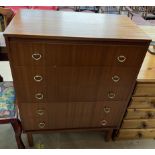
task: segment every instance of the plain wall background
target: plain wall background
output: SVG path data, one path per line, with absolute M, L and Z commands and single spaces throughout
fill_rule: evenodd
M 12 77 L 10 67 L 10 65 L 8 61 L 2 61 L 4 62 L 0 62 L 0 73 L 2 76 L 5 82 L 6 81 L 12 81 Z

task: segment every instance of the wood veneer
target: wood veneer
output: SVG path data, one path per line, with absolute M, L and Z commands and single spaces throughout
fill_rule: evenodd
M 111 138 L 112 130 L 119 128 L 127 106 L 135 85 L 136 79 L 138 73 L 150 42 L 150 40 L 131 20 L 124 16 L 110 15 L 76 13 L 62 12 L 22 10 L 18 12 L 4 33 L 6 40 L 14 82 L 23 127 L 25 132 L 30 133 L 35 133 L 53 130 L 76 130 L 80 129 L 85 130 L 101 130 L 108 129 L 109 133 L 106 137 Z M 34 75 L 42 76 L 43 80 L 39 82 L 34 81 Z M 34 97 L 37 92 L 41 93 L 45 96 L 39 100 Z M 42 110 L 43 115 L 37 115 L 36 110 Z M 29 133 L 28 137 L 31 137 L 30 141 L 32 145 L 32 138 Z M 38 57 L 34 60 L 34 55 Z

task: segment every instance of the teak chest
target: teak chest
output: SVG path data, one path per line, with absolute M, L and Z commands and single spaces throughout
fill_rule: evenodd
M 76 129 L 89 130 L 87 129 L 95 130 L 97 129 L 102 130 L 107 129 L 111 130 L 119 128 L 124 114 L 135 85 L 136 79 L 140 68 L 149 45 L 150 40 L 131 20 L 124 16 L 79 13 L 75 13 L 51 11 L 43 11 L 21 10 L 14 18 L 4 33 L 6 41 L 14 83 L 19 109 L 21 119 L 24 131 L 29 133 L 34 132 L 57 130 L 72 130 Z

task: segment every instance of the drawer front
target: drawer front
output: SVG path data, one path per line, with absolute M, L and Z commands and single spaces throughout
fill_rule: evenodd
M 133 96 L 153 96 L 151 97 L 155 96 L 155 84 L 137 84 L 136 88 L 134 92 Z
M 117 140 L 118 139 L 135 139 L 150 138 L 155 138 L 155 129 L 120 129 L 118 136 Z
M 102 101 L 106 100 L 109 101 L 126 100 L 131 92 L 132 85 L 134 84 L 134 79 L 136 72 L 133 68 L 113 67 L 23 67 L 14 67 L 14 71 L 15 75 L 14 77 L 16 88 L 18 100 L 22 102 L 38 102 L 34 97 L 36 93 L 41 93 L 45 96 L 43 102 L 47 101 L 48 102 L 59 102 L 72 101 L 77 102 Z M 127 89 L 123 90 L 125 86 Z
M 18 106 L 19 108 L 19 114 L 21 119 L 23 130 L 38 130 L 49 129 L 48 116 L 47 110 L 45 102 L 43 103 L 33 103 L 27 102 L 29 103 L 22 103 L 20 101 Z
M 144 47 L 119 45 L 107 45 L 79 44 L 58 44 L 60 45 L 54 44 L 46 44 L 46 50 L 51 57 L 48 57 L 48 62 L 47 60 L 48 65 L 52 65 L 65 66 L 111 66 L 136 66 L 142 63 L 143 58 L 144 57 L 140 55 L 143 55 L 146 51 Z M 61 57 L 61 56 L 63 56 L 63 61 Z M 133 52 L 135 53 L 133 55 L 132 51 Z M 64 49 L 63 51 L 61 50 Z
M 126 100 L 131 90 L 130 90 L 133 83 L 133 79 L 134 75 L 133 70 L 129 70 L 129 72 L 133 72 L 127 77 L 129 78 L 126 78 L 126 74 L 123 74 L 124 69 L 120 69 L 116 68 L 115 69 L 102 67 L 58 67 L 54 69 L 53 68 L 49 71 L 48 78 L 49 84 L 47 90 L 48 93 L 51 93 L 51 95 L 48 95 L 48 100 L 57 101 L 67 101 L 67 100 L 80 102 L 81 101 L 100 101 L 107 100 L 111 101 L 116 100 Z M 117 75 L 121 78 L 119 82 L 114 82 L 112 79 L 116 72 L 118 73 Z M 125 86 L 129 89 L 124 90 L 124 86 Z M 109 69 L 110 74 L 106 75 Z
M 114 102 L 104 101 L 106 102 L 101 103 L 103 102 L 98 102 L 95 107 L 94 117 L 92 118 L 93 122 L 92 122 L 94 126 L 107 127 L 112 127 L 119 128 L 122 118 L 124 114 L 127 103 L 128 102 L 112 101 Z
M 148 109 L 155 108 L 155 97 L 132 97 L 132 99 L 128 108 L 132 108 L 145 109 L 145 108 Z
M 112 45 L 106 44 L 108 45 L 86 44 L 81 44 L 69 42 L 69 43 L 66 42 L 62 43 L 56 42 L 58 43 L 48 43 L 48 41 L 37 41 L 39 42 L 32 40 L 23 40 L 23 42 L 21 38 L 20 42 L 19 40 L 11 40 L 10 43 L 10 55 L 13 63 L 18 66 L 25 65 L 41 65 L 45 64 L 49 66 L 124 66 L 138 66 L 142 63 L 143 57 L 146 51 L 145 47 L 141 46 L 127 45 Z M 39 55 L 41 55 L 41 59 L 40 57 Z
M 125 119 L 151 119 L 155 118 L 155 109 L 128 109 L 127 112 Z
M 33 66 L 35 65 L 40 66 L 45 65 L 46 58 L 45 57 L 45 46 L 44 42 L 26 42 L 19 42 L 15 40 L 14 41 L 10 41 L 10 46 L 9 55 L 13 64 L 13 65 L 18 66 Z
M 46 69 L 45 71 L 43 67 L 14 67 L 13 70 L 15 75 L 14 77 L 16 92 L 17 92 L 16 94 L 18 101 L 23 102 L 45 102 L 47 99 L 46 80 L 47 82 Z
M 155 128 L 155 119 L 138 119 L 134 120 L 135 119 L 131 120 L 124 120 L 121 128 L 124 129 L 142 129 L 145 128 L 143 129 L 150 128 Z
M 24 130 L 34 130 L 55 129 L 63 129 L 84 128 L 94 128 L 98 127 L 100 128 L 111 127 L 115 127 L 119 125 L 120 123 L 122 115 L 123 107 L 122 103 L 118 102 L 114 103 L 105 102 L 107 103 L 83 102 L 70 102 L 66 103 L 62 102 L 54 102 L 50 103 L 43 103 L 39 104 L 35 103 L 20 103 L 20 104 L 19 108 L 21 117 L 23 124 Z
M 93 112 L 95 104 L 96 103 L 87 102 L 89 103 L 77 103 L 79 102 L 69 103 L 58 102 L 56 103 L 44 103 L 40 104 L 28 103 L 22 103 L 22 106 L 20 106 L 20 110 L 22 118 L 23 126 L 25 130 L 35 130 L 54 129 L 67 129 L 80 128 L 84 128 L 93 127 L 91 122 L 92 122 L 91 118 L 93 117 Z M 37 109 L 44 110 L 44 114 L 40 116 L 36 113 Z M 44 123 L 44 127 L 40 127 L 40 123 Z M 27 114 L 29 111 L 29 115 L 27 115 Z M 29 110 L 30 111 L 32 112 L 30 114 Z

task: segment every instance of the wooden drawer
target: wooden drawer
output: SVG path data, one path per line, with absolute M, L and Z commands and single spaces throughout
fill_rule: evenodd
M 132 99 L 128 108 L 133 108 L 144 109 L 147 108 L 145 109 L 155 108 L 155 97 L 132 97 Z
M 133 80 L 134 74 L 132 69 L 115 68 L 101 67 L 58 67 L 54 69 L 52 67 L 49 71 L 48 78 L 49 84 L 47 87 L 47 92 L 52 94 L 47 96 L 52 98 L 47 100 L 58 101 L 67 101 L 67 100 L 80 102 L 81 101 L 100 101 L 107 100 L 111 101 L 116 100 L 126 100 L 129 94 L 131 88 L 134 82 Z M 115 82 L 111 79 L 114 75 L 118 75 L 120 77 L 120 81 L 119 82 Z M 114 93 L 114 97 L 109 98 L 108 94 L 111 92 Z M 122 74 L 127 72 L 130 73 L 126 79 L 126 74 Z M 129 89 L 124 90 L 124 86 L 125 86 Z M 109 70 L 109 74 L 107 76 L 107 74 Z
M 14 39 L 10 43 L 10 57 L 12 61 L 13 65 L 18 66 L 35 66 L 33 65 L 41 66 L 45 65 L 45 43 L 43 42 L 36 42 L 32 41 L 26 42 L 19 42 Z
M 155 109 L 128 109 L 127 112 L 125 119 L 151 119 L 155 118 Z
M 124 66 L 139 66 L 143 60 L 143 56 L 146 51 L 145 47 L 141 46 L 127 45 L 120 45 L 112 44 L 112 45 L 101 43 L 103 44 L 92 44 L 86 43 L 80 44 L 77 42 L 66 41 L 62 42 L 51 42 L 44 40 L 35 40 L 31 39 L 27 40 L 26 39 L 22 40 L 15 39 L 10 41 L 10 57 L 12 61 L 13 64 L 17 66 L 28 65 L 43 65 L 45 64 L 49 66 Z M 33 54 L 40 54 L 42 58 L 36 61 L 32 58 Z M 125 56 L 125 61 L 123 61 L 123 60 Z M 133 55 L 133 51 L 134 53 L 134 58 Z
M 71 43 L 65 43 L 63 44 L 46 44 L 46 50 L 51 52 L 50 53 L 51 57 L 50 56 L 47 62 L 49 66 L 50 66 L 52 61 L 53 65 L 72 66 L 124 66 L 139 66 L 139 65 L 143 59 L 142 53 L 144 52 L 145 54 L 146 50 L 144 47 L 136 46 L 121 45 L 115 44 L 107 45 L 102 43 L 102 45 L 92 44 L 84 44 L 72 43 L 72 46 Z M 124 56 L 126 61 L 122 61 Z M 122 62 L 121 63 L 118 59 L 120 58 Z M 61 57 L 61 56 L 63 56 L 63 62 Z M 134 52 L 134 58 L 133 55 L 133 50 Z M 64 49 L 63 51 L 61 50 Z
M 121 122 L 124 114 L 125 112 L 126 107 L 127 103 L 126 101 L 110 101 L 112 102 L 108 101 L 103 101 L 105 102 L 97 102 L 95 107 L 94 108 L 94 116 L 92 118 L 93 122 L 92 122 L 94 126 L 101 126 L 102 121 L 106 120 L 107 124 L 106 123 L 105 127 L 110 127 L 119 128 Z M 110 109 L 110 110 L 108 113 L 107 110 Z
M 14 73 L 15 74 L 14 77 L 15 83 L 20 86 L 25 86 L 25 88 L 28 84 L 31 87 L 42 86 L 46 86 L 47 80 L 48 69 L 45 67 L 40 67 L 36 66 L 30 67 L 25 67 L 22 66 L 18 67 L 13 67 Z
M 13 67 L 15 75 L 14 76 L 17 94 L 18 100 L 22 102 L 36 102 L 33 95 L 40 92 L 47 96 L 43 102 L 47 101 L 48 102 L 60 102 L 71 101 L 78 102 L 101 101 L 105 100 L 109 101 L 126 100 L 128 97 L 131 89 L 134 83 L 135 70 L 130 68 L 116 67 L 40 67 L 36 66 L 32 67 L 25 67 L 22 66 L 18 67 Z M 113 93 L 114 96 L 109 96 L 110 93 Z M 125 87 L 128 89 L 124 90 L 124 88 Z
M 15 85 L 16 89 L 15 89 L 17 93 L 16 94 L 17 98 L 19 102 L 46 102 L 47 94 L 46 86 L 47 82 L 46 75 L 46 70 L 44 70 L 44 67 L 23 67 L 19 66 L 21 67 L 15 67 L 13 68 L 15 75 L 14 77 L 15 81 Z
M 155 129 L 120 129 L 117 139 L 134 139 L 149 138 L 155 138 Z
M 93 102 L 52 102 L 50 103 L 39 103 L 41 104 L 33 103 L 21 103 L 19 107 L 21 117 L 23 124 L 24 130 L 29 130 L 50 129 L 64 129 L 83 128 L 95 128 L 118 127 L 120 124 L 124 111 L 123 107 L 125 103 L 123 102 L 97 102 L 99 103 Z M 38 110 L 44 110 L 44 114 L 43 115 L 39 115 L 37 114 Z M 44 122 L 45 124 L 44 128 L 39 128 L 39 123 L 41 123 Z
M 48 115 L 47 106 L 44 101 L 44 103 L 29 103 L 31 102 L 26 103 L 22 103 L 20 102 L 19 106 L 18 104 L 19 110 L 19 114 L 21 119 L 23 130 L 36 130 L 49 129 L 48 119 Z M 42 124 L 40 127 L 40 123 Z
M 155 119 L 134 119 L 136 120 L 132 119 L 134 120 L 124 120 L 122 125 L 121 128 L 124 129 L 136 129 L 151 128 L 155 128 Z
M 138 83 L 134 92 L 133 96 L 153 96 L 151 97 L 155 96 L 155 84 L 150 83 L 152 84 L 143 84 L 139 83 L 141 84 Z

